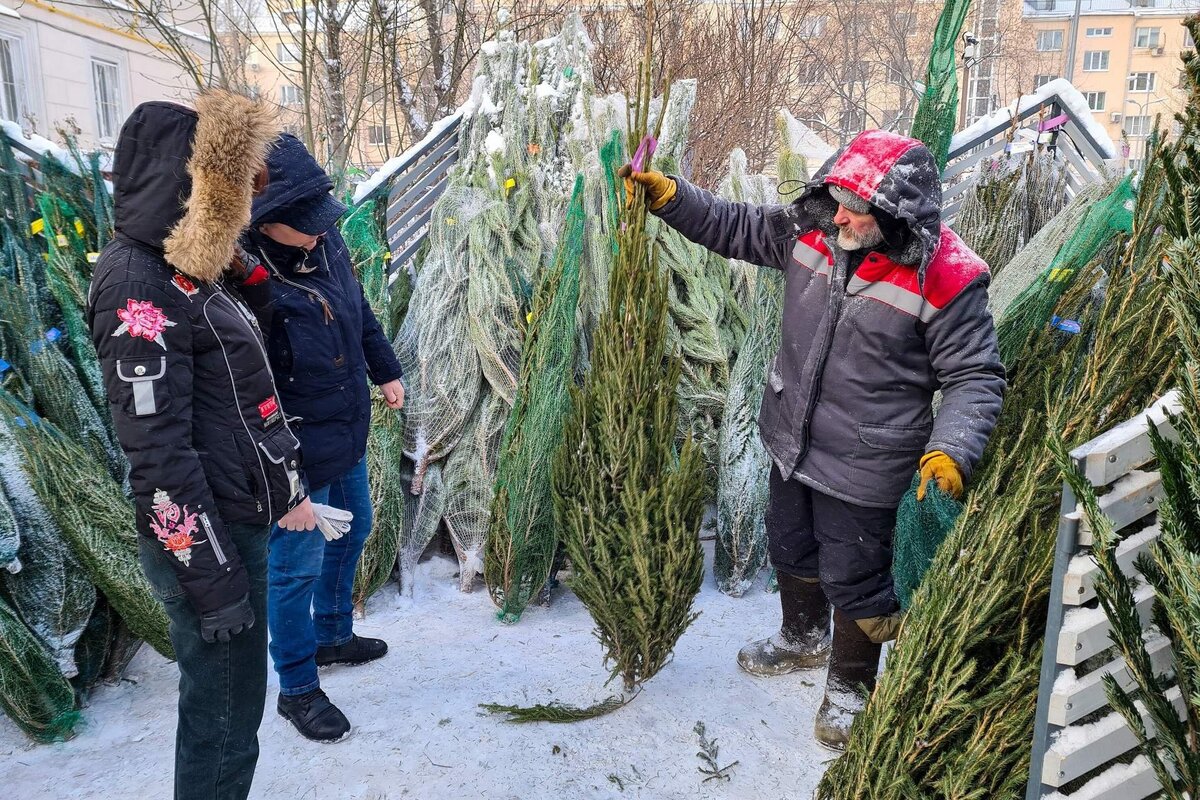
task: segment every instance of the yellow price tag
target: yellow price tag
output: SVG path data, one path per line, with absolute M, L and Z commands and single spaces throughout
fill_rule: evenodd
M 63 248 L 68 248 L 69 242 L 66 236 L 62 234 L 58 234 L 56 237 L 56 243 L 58 247 Z
M 85 234 L 85 229 L 84 224 L 78 218 L 74 220 L 74 226 L 77 233 L 82 238 Z
M 42 233 L 45 227 L 45 223 L 43 218 L 38 218 L 33 221 L 30 226 L 31 235 L 36 235 Z
M 513 178 L 508 178 L 504 184 L 505 188 L 505 194 L 506 196 L 510 193 L 512 189 L 516 187 L 516 180 Z
M 445 221 L 446 225 L 455 225 L 457 220 L 453 217 L 447 217 Z
M 98 252 L 89 252 L 86 256 L 87 260 L 89 264 L 93 264 L 97 263 L 100 255 Z

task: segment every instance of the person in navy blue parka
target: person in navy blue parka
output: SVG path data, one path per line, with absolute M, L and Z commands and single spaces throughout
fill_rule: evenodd
M 270 651 L 281 683 L 277 710 L 307 739 L 336 742 L 350 732 L 350 723 L 321 690 L 316 668 L 331 664 L 361 664 L 384 656 L 387 643 L 353 634 L 351 594 L 356 566 L 373 522 L 365 455 L 371 412 L 369 381 L 379 386 L 390 408 L 399 409 L 403 403 L 400 365 L 353 272 L 349 252 L 335 225 L 347 208 L 330 194 L 333 182 L 297 137 L 283 133 L 268 153 L 269 186 L 254 202 L 251 224 L 243 239 L 244 250 L 254 262 L 247 270 L 265 269 L 270 274 L 269 299 L 255 309 L 268 336 L 268 353 L 283 408 L 261 408 L 261 415 L 285 414 L 301 441 L 303 474 L 311 497 L 283 517 L 272 531 L 269 548 L 268 620 L 271 637 Z

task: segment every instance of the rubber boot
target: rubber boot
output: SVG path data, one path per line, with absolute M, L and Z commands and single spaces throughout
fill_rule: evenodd
M 817 742 L 833 751 L 845 751 L 852 722 L 865 705 L 866 698 L 874 688 L 878 670 L 882 645 L 871 640 L 858 623 L 839 611 L 835 611 L 833 639 L 824 699 L 816 717 L 814 732 Z
M 830 648 L 830 605 L 819 583 L 815 580 L 806 580 L 779 571 L 777 575 L 782 614 L 781 630 L 769 638 L 751 643 L 741 649 L 738 655 L 738 665 L 748 673 L 762 677 L 776 676 L 796 671 L 821 667 L 827 662 Z

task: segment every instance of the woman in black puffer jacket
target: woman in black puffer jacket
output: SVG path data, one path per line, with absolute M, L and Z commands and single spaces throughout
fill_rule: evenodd
M 238 235 L 248 220 L 255 181 L 264 177 L 264 156 L 275 126 L 264 105 L 219 90 L 200 96 L 194 110 L 162 101 L 140 105 L 123 127 L 114 156 L 115 237 L 98 258 L 89 294 L 88 323 L 101 364 L 117 435 L 130 463 L 142 567 L 171 619 L 170 633 L 181 673 L 174 797 L 202 800 L 246 798 L 253 778 L 266 685 L 266 550 L 269 526 L 303 498 L 299 444 L 281 413 L 263 339 L 242 295 L 266 279 L 265 273 L 245 275 L 235 254 Z

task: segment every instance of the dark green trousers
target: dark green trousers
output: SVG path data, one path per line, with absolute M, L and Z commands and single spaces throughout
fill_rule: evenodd
M 266 618 L 267 576 L 266 553 L 269 530 L 266 526 L 230 525 L 231 537 L 249 577 L 251 601 L 256 619 L 254 626 L 233 637 L 229 643 L 207 643 L 201 638 L 199 618 L 178 582 L 170 561 L 174 556 L 146 537 L 140 538 L 140 563 L 157 596 L 164 604 L 170 620 L 170 637 L 176 653 L 180 672 L 177 734 L 175 746 L 175 800 L 244 800 L 249 793 L 259 753 L 257 732 L 263 715 L 267 678 L 267 625 Z

